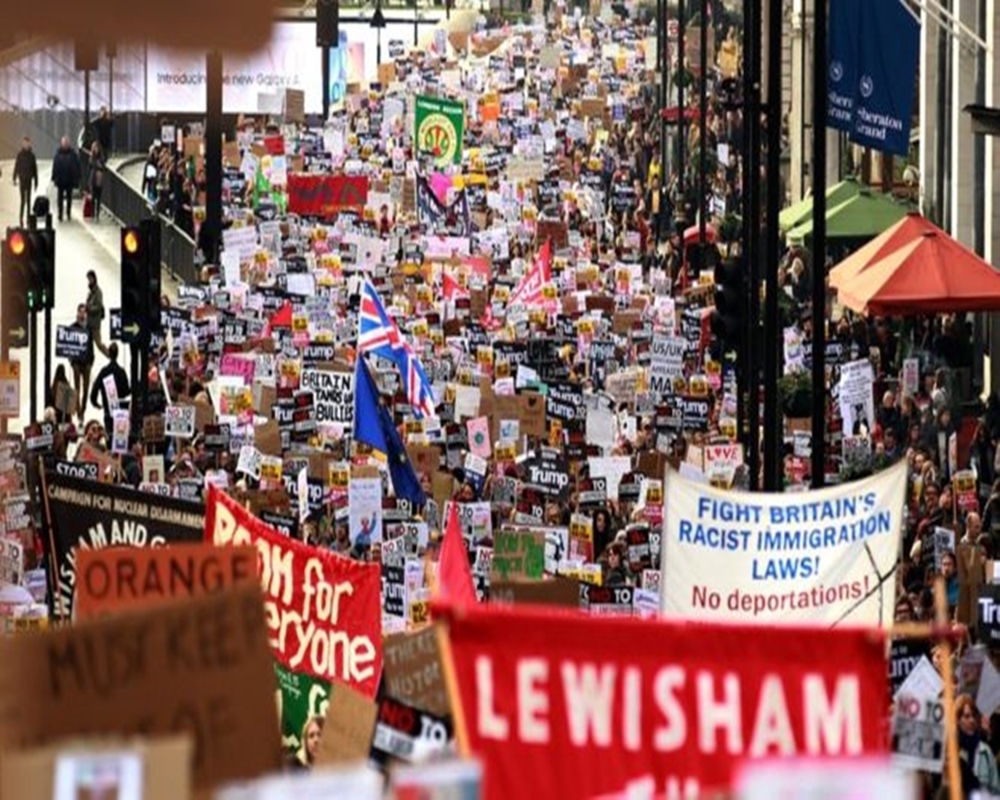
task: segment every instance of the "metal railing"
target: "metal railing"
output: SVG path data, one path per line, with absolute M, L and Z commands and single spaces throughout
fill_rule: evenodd
M 198 270 L 195 263 L 195 242 L 168 217 L 156 214 L 154 209 L 142 192 L 130 184 L 120 170 L 145 161 L 144 155 L 122 162 L 116 169 L 108 168 L 105 172 L 102 200 L 103 207 L 117 218 L 124 225 L 136 225 L 141 221 L 155 216 L 159 220 L 161 235 L 161 262 L 175 280 L 191 284 L 198 283 Z M 80 156 L 85 187 L 89 173 L 89 156 L 82 150 Z

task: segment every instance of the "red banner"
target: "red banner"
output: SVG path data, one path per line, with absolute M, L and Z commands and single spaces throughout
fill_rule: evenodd
M 271 646 L 277 660 L 289 670 L 322 679 L 344 683 L 370 697 L 375 697 L 382 669 L 381 609 L 381 573 L 378 564 L 364 564 L 321 549 L 311 547 L 282 535 L 258 519 L 223 492 L 210 485 L 206 506 L 206 540 L 217 545 L 251 545 L 257 548 L 260 579 L 265 595 L 266 615 Z
M 288 212 L 307 217 L 329 217 L 341 211 L 349 210 L 362 211 L 367 203 L 369 185 L 368 178 L 363 176 L 323 175 L 292 173 L 288 175 Z
M 485 764 L 485 798 L 526 797 L 589 798 L 622 795 L 628 788 L 646 784 L 657 796 L 690 797 L 727 790 L 742 759 L 780 755 L 849 756 L 886 752 L 883 721 L 888 705 L 884 641 L 880 634 L 868 631 L 695 625 L 669 622 L 602 618 L 538 610 L 473 607 L 447 617 L 456 674 L 471 749 Z

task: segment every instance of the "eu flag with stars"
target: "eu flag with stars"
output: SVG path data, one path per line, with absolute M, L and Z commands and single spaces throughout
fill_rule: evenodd
M 415 506 L 426 505 L 426 496 L 409 459 L 402 440 L 374 383 L 363 358 L 359 356 L 357 360 L 354 387 L 354 426 L 353 438 L 370 446 L 386 455 L 395 495 L 407 499 Z

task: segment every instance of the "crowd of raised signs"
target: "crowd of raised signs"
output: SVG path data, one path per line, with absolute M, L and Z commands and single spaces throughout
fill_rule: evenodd
M 687 126 L 685 192 L 661 162 L 660 136 L 670 129 L 670 162 L 676 164 L 678 127 L 666 128 L 655 108 L 655 28 L 607 4 L 590 17 L 555 3 L 547 22 L 436 36 L 428 51 L 394 54 L 368 89 L 354 85 L 322 131 L 295 122 L 242 120 L 225 150 L 226 223 L 220 260 L 163 305 L 141 424 L 123 406 L 77 433 L 66 391 L 43 421 L 0 443 L 6 533 L 0 541 L 0 611 L 10 631 L 99 615 L 141 602 L 217 589 L 256 573 L 252 553 L 210 554 L 218 545 L 255 546 L 259 555 L 284 749 L 295 766 L 331 765 L 366 755 L 383 766 L 452 750 L 456 709 L 517 671 L 457 667 L 462 691 L 446 684 L 439 638 L 427 625 L 436 584 L 446 599 L 546 603 L 620 617 L 654 617 L 670 605 L 661 596 L 667 465 L 695 485 L 730 490 L 751 483 L 736 434 L 736 360 L 710 334 L 711 285 L 697 271 L 698 210 L 707 215 L 710 246 L 722 255 L 738 249 L 742 121 L 728 96 L 740 59 L 739 22 L 713 2 L 706 143 L 695 121 Z M 905 458 L 909 514 L 899 529 L 902 568 L 877 577 L 898 587 L 897 621 L 934 619 L 934 579 L 944 577 L 950 615 L 970 631 L 957 652 L 963 787 L 1000 790 L 990 718 L 1000 703 L 1000 677 L 989 658 L 990 641 L 1000 633 L 992 559 L 1000 554 L 1000 485 L 988 490 L 998 470 L 1000 415 L 993 404 L 965 428 L 959 398 L 972 356 L 960 317 L 915 323 L 854 319 L 838 311 L 828 350 L 830 483 L 853 480 Z M 785 473 L 789 492 L 808 482 L 808 283 L 814 278 L 807 252 L 793 246 L 783 263 Z M 202 141 L 188 135 L 180 153 L 152 152 L 146 189 L 198 231 Z M 939 785 L 944 759 L 942 718 L 921 710 L 897 723 L 892 746 L 905 764 Z M 893 692 L 912 677 L 909 696 L 939 702 L 941 651 L 925 639 L 895 641 L 889 664 Z M 280 766 L 238 740 L 232 753 L 195 761 L 194 786 L 203 789 Z M 476 741 L 545 741 L 533 713 L 513 720 L 482 704 L 466 717 Z M 863 753 L 884 751 L 884 653 L 875 652 L 876 686 L 866 685 Z M 536 774 L 541 793 L 612 792 L 614 784 L 564 773 L 556 783 Z M 486 796 L 518 789 L 515 766 L 499 778 L 486 756 Z M 788 641 L 771 631 L 746 663 L 765 665 Z M 734 551 L 741 538 L 699 528 L 702 545 Z M 735 766 L 703 762 L 701 785 L 730 780 Z M 79 732 L 56 716 L 35 743 Z M 697 167 L 702 144 L 711 162 L 703 198 Z M 626 726 L 615 752 L 639 752 Z M 589 620 L 612 640 L 623 641 L 611 622 Z M 713 664 L 702 639 L 683 649 Z M 505 698 L 535 691 L 518 677 Z M 821 663 L 839 639 L 816 641 Z M 462 570 L 445 552 L 459 541 Z M 218 602 L 221 614 L 233 612 L 234 594 Z M 697 49 L 686 61 L 697 85 Z M 476 598 L 462 595 L 467 574 Z

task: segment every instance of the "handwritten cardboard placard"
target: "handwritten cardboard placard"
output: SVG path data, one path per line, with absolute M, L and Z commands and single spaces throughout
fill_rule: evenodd
M 490 602 L 505 604 L 520 604 L 524 603 L 571 608 L 580 608 L 580 584 L 576 581 L 563 578 L 556 578 L 551 580 L 531 581 L 491 582 L 490 591 Z
M 378 707 L 375 701 L 343 684 L 334 684 L 331 689 L 323 731 L 315 764 L 320 767 L 353 762 L 367 758 L 373 735 Z
M 281 755 L 274 692 L 274 675 L 261 590 L 249 583 L 213 595 L 48 631 L 38 635 L 0 641 L 0 765 L 10 750 L 38 747 L 77 735 L 167 735 L 189 732 L 195 740 L 194 787 L 204 792 L 230 781 L 251 779 L 281 768 Z
M 414 633 L 398 634 L 387 637 L 384 644 L 384 674 L 386 691 L 389 696 L 408 703 L 421 710 L 440 716 L 446 716 L 451 712 L 445 685 L 435 630 L 430 626 Z
M 79 550 L 76 555 L 77 581 L 75 588 L 74 614 L 77 621 L 107 613 L 153 606 L 175 598 L 197 596 L 214 593 L 245 581 L 256 580 L 257 552 L 251 547 L 220 548 L 210 544 L 195 543 L 159 548 L 117 547 L 100 550 Z

